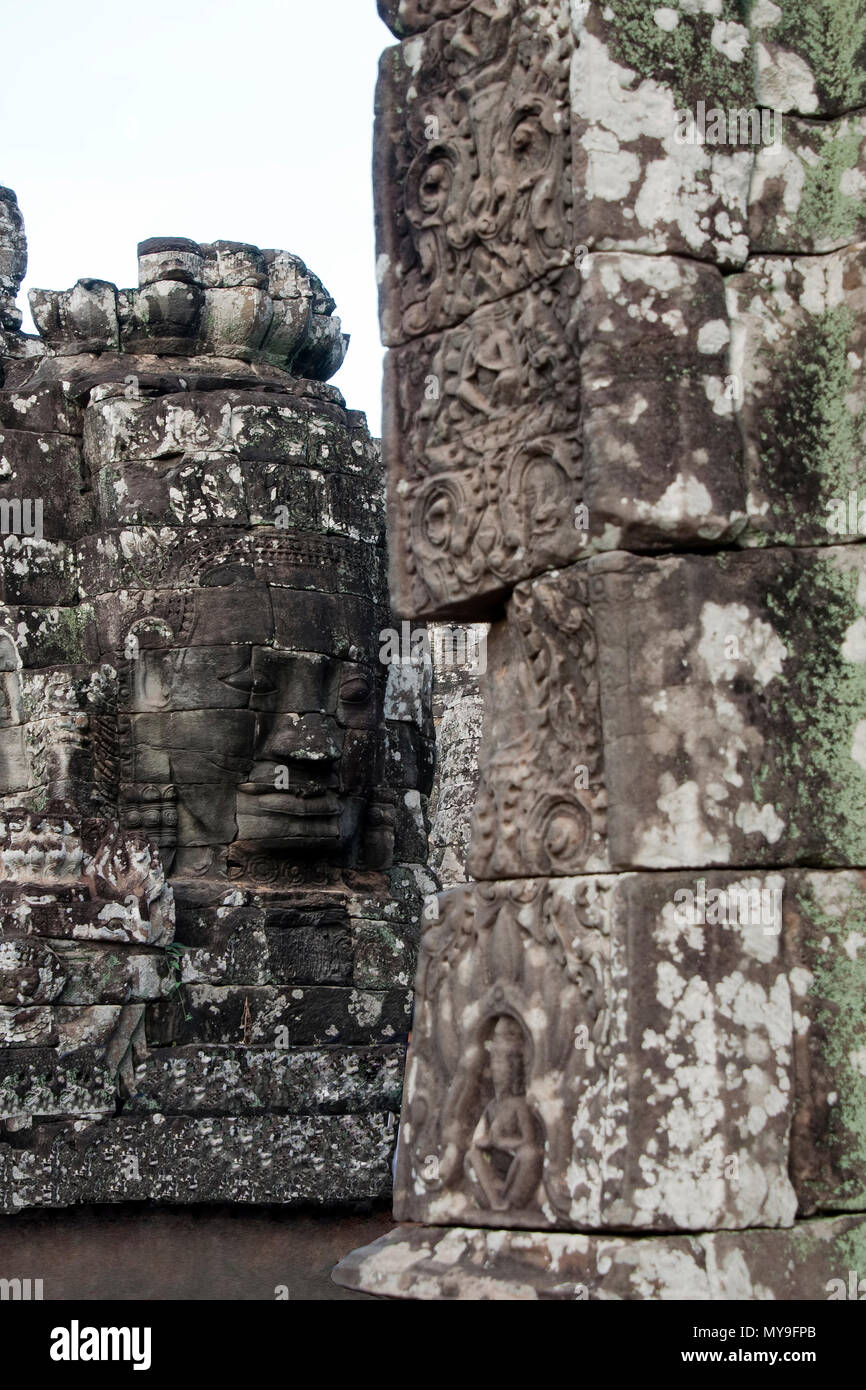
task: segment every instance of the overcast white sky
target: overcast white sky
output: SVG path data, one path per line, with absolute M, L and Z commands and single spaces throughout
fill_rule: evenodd
M 8 0 L 2 9 L 3 77 L 0 86 L 0 183 L 16 190 L 30 244 L 28 276 L 19 302 L 28 331 L 34 331 L 25 305 L 27 287 L 66 288 L 85 275 L 127 286 L 137 285 L 136 242 L 152 235 L 183 235 L 203 242 L 224 238 L 295 251 L 322 278 L 352 339 L 345 365 L 334 379 L 351 407 L 366 410 L 372 431 L 379 433 L 381 361 L 377 322 L 370 168 L 374 89 L 379 53 L 393 38 L 378 17 L 373 0 L 67 0 Z

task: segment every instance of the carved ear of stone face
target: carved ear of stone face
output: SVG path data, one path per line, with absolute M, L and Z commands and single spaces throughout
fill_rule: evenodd
M 203 285 L 204 261 L 202 249 L 197 243 L 185 238 L 151 238 L 140 243 L 138 249 L 139 287 L 166 281 L 174 281 L 191 285 Z
M 0 187 L 0 329 L 5 328 L 14 332 L 20 328 L 22 316 L 15 304 L 20 285 L 25 276 L 27 265 L 27 246 L 22 216 L 18 207 L 16 195 L 11 189 Z
M 82 279 L 68 291 L 30 290 L 28 297 L 34 321 L 41 336 L 57 351 L 68 353 L 115 350 L 119 348 L 119 329 L 116 285 L 100 280 Z

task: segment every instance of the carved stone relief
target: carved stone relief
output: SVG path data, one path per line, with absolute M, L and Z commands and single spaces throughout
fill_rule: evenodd
M 571 262 L 569 149 L 567 137 L 570 47 L 568 5 L 561 0 L 542 0 L 527 6 L 508 0 L 503 4 L 473 4 L 414 39 L 412 48 L 394 48 L 382 63 L 377 101 L 376 182 L 378 193 L 378 248 L 384 341 L 391 346 L 454 325 L 485 304 L 522 290 L 544 273 Z
M 721 928 L 679 907 L 684 895 L 702 890 L 687 874 L 592 876 L 465 885 L 440 898 L 441 916 L 424 927 L 395 1198 L 397 1219 L 442 1224 L 539 1229 L 704 1229 L 730 1225 L 789 1225 L 798 1204 L 787 1170 L 793 1095 L 793 1006 L 786 968 L 781 903 L 798 886 L 781 876 L 714 872 L 701 881 L 710 902 L 748 901 L 748 911 L 731 911 Z M 753 1063 L 747 1086 L 730 1088 L 726 1077 L 747 1043 Z M 797 1001 L 811 1021 L 821 1013 L 819 998 Z M 749 915 L 756 895 L 768 915 Z
M 572 186 L 551 209 L 570 264 L 543 264 L 519 214 L 492 289 L 482 272 L 466 162 L 450 147 L 434 150 L 424 186 L 405 177 L 422 148 L 423 116 L 480 110 L 501 91 L 500 57 L 525 30 L 517 14 L 458 59 L 453 42 L 486 6 L 406 3 L 381 10 L 403 42 L 383 59 L 377 139 L 381 313 L 388 353 L 385 434 L 394 603 L 406 618 L 490 621 L 479 785 L 466 883 L 426 912 L 399 1150 L 395 1212 L 408 1225 L 344 1262 L 335 1278 L 364 1292 L 416 1298 L 822 1298 L 863 1224 L 863 1141 L 864 585 L 859 483 L 866 439 L 861 405 L 863 6 L 804 5 L 581 0 L 571 5 L 569 114 L 557 129 L 569 148 L 553 160 Z M 537 352 L 505 325 L 542 323 L 551 304 L 557 329 Z M 537 268 L 527 284 L 509 277 L 512 246 Z M 515 180 L 499 201 L 518 215 L 526 185 Z M 545 463 L 526 470 L 509 462 L 528 445 Z M 541 53 L 542 25 L 526 52 Z
M 392 527 L 390 541 L 392 601 L 399 612 L 416 615 L 456 614 L 462 607 L 487 609 L 520 576 L 577 558 L 582 545 L 574 514 L 582 495 L 582 469 L 577 434 L 580 398 L 576 352 L 576 270 L 557 273 L 538 287 L 481 310 L 439 339 L 424 339 L 393 351 L 386 360 L 386 460 Z
M 469 871 L 484 879 L 622 869 L 733 864 L 860 863 L 866 778 L 860 761 L 861 661 L 858 637 L 862 621 L 864 553 L 855 546 L 650 558 L 615 552 L 518 586 L 489 638 L 490 678 L 484 683 L 485 723 L 479 758 L 481 777 L 473 824 Z M 815 630 L 808 613 L 812 602 L 821 607 L 823 624 Z M 814 746 L 816 724 L 825 732 Z
M 3 1207 L 135 1199 L 287 1201 L 376 1199 L 388 1192 L 421 897 L 435 885 L 423 872 L 432 753 L 429 672 L 384 662 L 381 634 L 393 624 L 387 604 L 381 459 L 364 421 L 325 380 L 341 363 L 346 344 L 328 291 L 296 256 L 235 243 L 162 238 L 140 244 L 138 290 L 81 280 L 70 292 L 33 292 L 40 342 L 5 356 L 0 405 L 1 499 L 43 498 L 42 524 L 3 538 L 0 555 L 0 811 L 7 840 L 0 848 L 0 1122 L 24 1159 L 10 1176 L 2 1143 Z M 137 889 L 139 862 L 173 886 L 179 922 L 158 928 L 159 894 Z M 274 1153 L 293 1173 L 271 1171 Z

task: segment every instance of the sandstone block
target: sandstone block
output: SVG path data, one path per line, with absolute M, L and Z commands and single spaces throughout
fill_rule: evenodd
M 403 1227 L 341 1260 L 333 1275 L 337 1284 L 378 1296 L 424 1300 L 514 1301 L 556 1300 L 709 1301 L 823 1301 L 833 1296 L 851 1297 L 849 1267 L 862 1268 L 866 1223 L 861 1216 L 798 1223 L 793 1230 L 756 1232 L 718 1232 L 697 1236 L 669 1236 L 646 1239 L 600 1235 L 539 1234 L 506 1230 L 487 1232 L 467 1228 Z
M 729 267 L 743 265 L 748 254 L 747 204 L 755 151 L 750 145 L 739 145 L 728 130 L 727 111 L 753 107 L 750 37 L 739 6 L 732 0 L 712 5 L 653 9 L 636 0 L 615 0 L 610 4 L 595 1 L 575 7 L 575 51 L 571 75 L 575 241 L 588 248 L 688 255 Z M 718 142 L 695 138 L 699 101 L 708 110 L 725 112 L 725 127 Z
M 386 53 L 379 71 L 376 142 L 377 236 L 383 339 L 389 346 L 454 325 L 476 309 L 522 289 L 571 258 L 571 188 L 567 137 L 570 46 L 568 7 L 562 0 L 543 0 L 529 7 L 507 0 L 504 5 L 472 5 L 405 44 Z
M 651 558 L 612 553 L 516 588 L 505 621 L 491 627 L 485 715 L 470 871 L 481 879 L 626 867 L 669 868 L 679 865 L 860 865 L 866 782 L 861 764 L 863 550 L 859 545 Z M 824 614 L 819 628 L 808 617 L 814 603 Z
M 727 288 L 733 331 L 731 369 L 738 391 L 748 494 L 749 530 L 744 539 L 755 544 L 787 545 L 796 544 L 825 545 L 861 538 L 866 532 L 866 508 L 862 477 L 866 455 L 866 401 L 859 362 L 864 351 L 864 306 L 866 302 L 866 247 L 852 246 L 821 257 L 753 257 L 744 273 L 730 278 Z

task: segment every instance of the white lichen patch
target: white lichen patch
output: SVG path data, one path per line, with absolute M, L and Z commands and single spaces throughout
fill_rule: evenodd
M 748 148 L 732 151 L 679 139 L 677 104 L 672 89 L 650 77 L 641 79 L 636 71 L 614 61 L 606 44 L 596 35 L 583 31 L 572 64 L 572 108 L 584 167 L 580 172 L 590 225 L 598 224 L 594 239 L 598 249 L 625 249 L 654 252 L 681 251 L 743 265 L 749 252 L 746 231 L 747 204 L 754 152 Z M 748 45 L 748 32 L 743 26 L 718 21 L 713 30 L 713 43 L 725 59 L 740 63 Z M 654 10 L 655 24 L 670 33 L 678 26 L 680 14 L 670 6 Z

